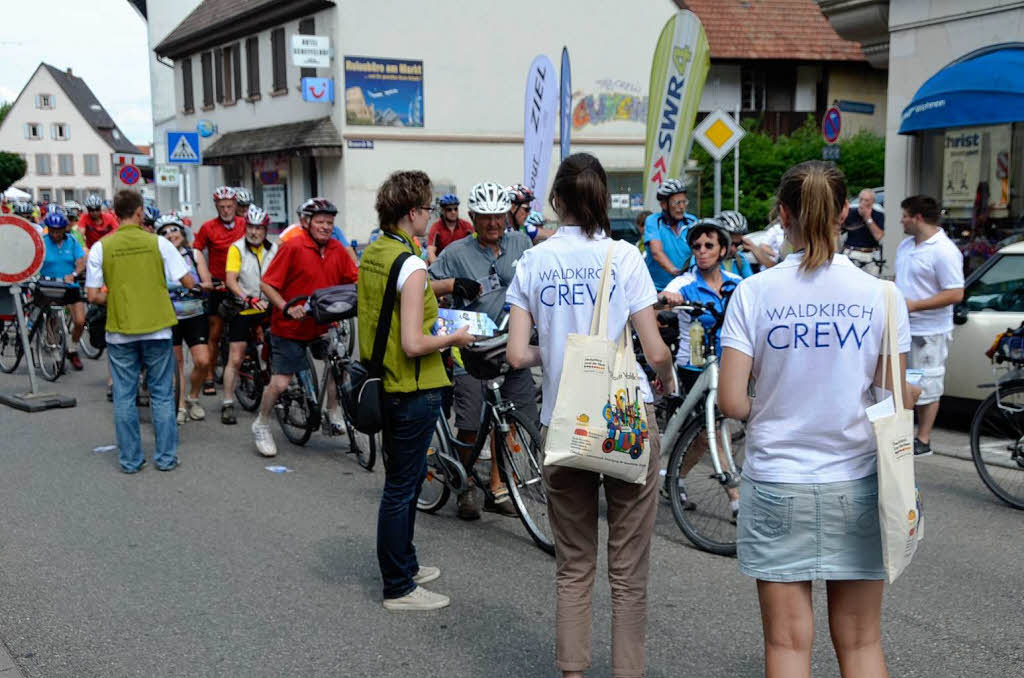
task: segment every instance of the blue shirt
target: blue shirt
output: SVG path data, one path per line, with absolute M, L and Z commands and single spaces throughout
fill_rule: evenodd
M 338 225 L 334 225 L 331 237 L 340 242 L 346 248 L 350 246 L 350 243 L 344 234 L 342 230 Z
M 42 267 L 39 272 L 40 276 L 61 279 L 65 276 L 74 273 L 76 260 L 86 255 L 79 241 L 68 232 L 59 246 L 48 233 L 43 238 L 45 246 L 45 255 Z
M 660 241 L 664 252 L 675 266 L 682 270 L 688 267 L 691 261 L 691 250 L 687 243 L 687 237 L 688 227 L 697 221 L 697 216 L 685 213 L 680 223 L 683 225 L 678 234 L 666 221 L 664 213 L 650 215 L 645 222 L 644 239 L 647 264 L 657 291 L 662 291 L 673 278 L 672 274 L 665 270 L 653 257 L 649 243 L 653 241 Z
M 737 252 L 735 257 L 727 256 L 722 265 L 722 270 L 726 272 L 738 275 L 744 279 L 750 277 L 753 273 L 752 268 L 749 262 L 741 253 Z M 737 261 L 741 262 L 737 271 Z
M 708 285 L 694 265 L 690 270 L 674 279 L 666 286 L 665 291 L 678 293 L 687 301 L 704 304 L 709 302 L 720 313 L 724 312 L 726 301 Z M 687 313 L 679 313 L 680 337 L 676 360 L 677 364 L 687 369 L 698 370 L 704 369 L 690 365 L 689 328 L 692 319 Z M 696 319 L 703 325 L 706 331 L 713 327 L 715 320 L 710 313 L 704 312 Z M 730 281 L 738 284 L 743 278 L 722 269 L 723 281 Z M 716 355 L 721 358 L 722 345 L 717 341 L 720 337 L 721 327 L 716 336 Z

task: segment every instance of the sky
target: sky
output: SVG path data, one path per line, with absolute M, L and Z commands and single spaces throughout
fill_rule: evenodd
M 82 77 L 130 141 L 136 144 L 149 144 L 152 140 L 152 116 L 150 104 L 149 60 L 146 23 L 126 0 L 32 0 L 23 4 L 30 7 L 34 18 L 0 21 L 0 101 L 13 102 L 41 61 L 63 70 L 71 67 L 75 76 Z

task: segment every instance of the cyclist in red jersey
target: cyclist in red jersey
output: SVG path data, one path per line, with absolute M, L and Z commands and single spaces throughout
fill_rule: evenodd
M 78 226 L 84 231 L 86 249 L 90 248 L 103 237 L 117 230 L 119 224 L 115 216 L 109 212 L 102 212 L 102 199 L 93 193 L 87 197 L 84 202 L 87 213 L 79 218 Z
M 209 314 L 210 330 L 209 337 L 210 355 L 216 357 L 224 325 L 223 318 L 219 315 L 221 302 L 230 294 L 220 285 L 226 278 L 225 267 L 228 251 L 232 244 L 244 236 L 245 226 L 245 218 L 237 216 L 236 189 L 222 185 L 213 192 L 213 198 L 218 215 L 202 224 L 194 239 L 193 248 L 201 251 L 205 250 L 210 273 L 216 288 L 209 294 Z M 203 395 L 216 395 L 216 390 L 213 379 L 214 367 L 217 362 L 213 359 L 203 390 Z

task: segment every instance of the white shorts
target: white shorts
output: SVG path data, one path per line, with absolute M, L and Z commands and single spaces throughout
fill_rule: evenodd
M 953 332 L 932 335 L 918 336 L 913 336 L 907 366 L 909 368 L 921 370 L 923 374 L 920 384 L 922 393 L 917 402 L 918 406 L 937 402 L 943 394 L 944 385 L 945 367 L 949 350 L 953 340 Z

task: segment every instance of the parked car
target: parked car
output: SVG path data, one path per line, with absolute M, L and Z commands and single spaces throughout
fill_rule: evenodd
M 954 308 L 954 338 L 946 367 L 944 400 L 955 406 L 961 405 L 973 408 L 993 391 L 993 375 L 991 361 L 985 354 L 997 335 L 1009 328 L 1018 327 L 1024 320 L 1024 242 L 1005 246 L 966 279 L 964 301 Z
M 635 217 L 631 218 L 621 217 L 610 217 L 611 237 L 615 240 L 624 240 L 632 244 L 636 244 L 640 238 L 640 234 L 635 222 Z

